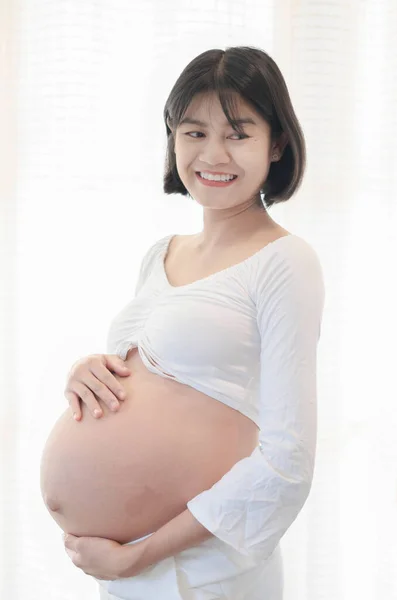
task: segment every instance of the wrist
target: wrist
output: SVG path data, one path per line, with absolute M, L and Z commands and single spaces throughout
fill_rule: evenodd
M 121 546 L 118 558 L 118 579 L 133 577 L 137 575 L 147 568 L 150 564 L 148 557 L 148 544 L 150 537 L 138 543 Z

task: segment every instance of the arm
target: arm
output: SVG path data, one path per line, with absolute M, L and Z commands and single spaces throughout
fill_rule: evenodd
M 141 542 L 142 548 L 138 563 L 138 572 L 141 572 L 150 566 L 155 564 L 168 557 L 173 556 L 186 549 L 200 544 L 211 537 L 213 535 L 199 523 L 192 515 L 188 509 L 186 510 L 163 526 L 151 536 Z M 136 546 L 132 545 L 127 545 L 122 547 L 123 557 L 122 556 L 123 564 L 131 565 L 131 568 L 123 571 L 123 577 L 129 577 L 137 575 L 137 559 Z
M 240 461 L 213 486 L 188 502 L 187 506 L 198 521 L 216 536 L 242 554 L 260 560 L 270 556 L 303 507 L 311 489 L 315 461 L 317 416 L 316 363 L 325 294 L 321 265 L 314 250 L 300 238 L 295 238 L 290 245 L 285 245 L 262 265 L 252 269 L 251 294 L 257 309 L 257 322 L 261 340 L 259 413 L 260 427 L 259 445 L 250 456 Z
M 213 534 L 242 554 L 260 560 L 270 556 L 286 531 L 294 521 L 305 503 L 311 487 L 315 459 L 316 437 L 316 357 L 324 300 L 324 289 L 321 267 L 313 250 L 309 245 L 298 240 L 299 244 L 285 247 L 283 252 L 257 268 L 251 290 L 257 309 L 257 319 L 261 342 L 260 371 L 260 447 L 255 448 L 251 455 L 237 462 L 220 480 L 187 503 L 187 510 L 169 522 L 145 541 L 146 565 L 152 564 L 202 542 Z

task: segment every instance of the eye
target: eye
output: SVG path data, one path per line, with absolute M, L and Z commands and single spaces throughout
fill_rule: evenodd
M 199 132 L 195 131 L 196 132 L 189 132 L 184 135 L 191 136 L 191 134 L 199 134 L 200 136 L 205 135 L 201 133 L 203 132 Z M 236 136 L 237 136 L 242 139 L 243 139 L 250 137 L 244 134 L 240 135 L 241 134 L 232 134 Z M 200 139 L 197 137 L 193 137 L 193 139 Z M 236 141 L 241 141 L 239 140 L 238 140 Z

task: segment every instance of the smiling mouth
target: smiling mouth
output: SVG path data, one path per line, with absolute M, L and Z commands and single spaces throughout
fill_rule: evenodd
M 206 186 L 216 188 L 225 188 L 231 186 L 238 178 L 238 176 L 235 176 L 234 178 L 227 180 L 216 179 L 214 180 L 201 177 L 200 173 L 196 171 L 196 176 L 199 182 L 204 186 Z
M 225 175 L 231 177 L 230 179 L 227 179 L 226 182 L 231 181 L 237 179 L 238 176 L 234 174 L 224 174 L 218 173 L 220 174 L 214 174 L 212 175 L 213 177 Z M 204 177 L 201 176 L 201 172 L 196 172 L 196 176 L 197 175 L 202 179 L 204 179 L 208 181 L 226 181 L 222 179 L 208 179 Z

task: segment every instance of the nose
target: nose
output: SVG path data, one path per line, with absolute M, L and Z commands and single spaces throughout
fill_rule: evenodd
M 201 164 L 205 164 L 210 167 L 214 167 L 221 164 L 224 165 L 230 163 L 230 158 L 229 153 L 226 148 L 224 143 L 221 141 L 212 140 L 212 141 L 206 143 L 202 148 L 199 156 L 199 160 Z

